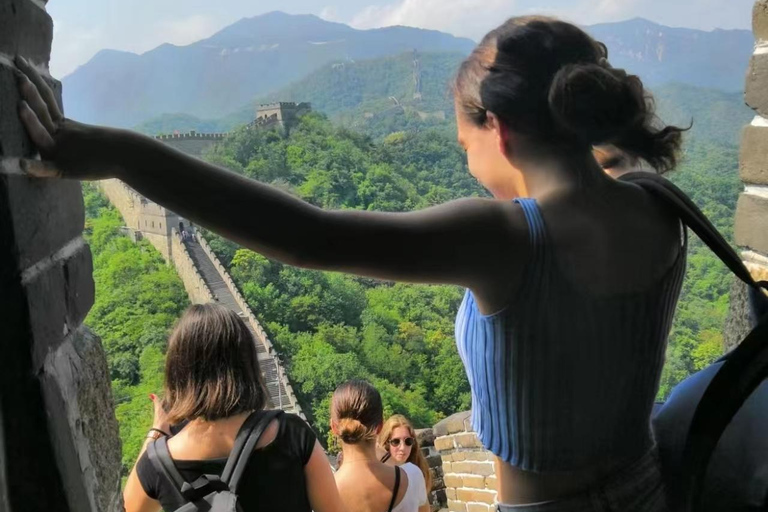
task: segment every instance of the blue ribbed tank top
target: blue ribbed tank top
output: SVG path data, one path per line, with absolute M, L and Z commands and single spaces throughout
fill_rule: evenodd
M 466 293 L 456 318 L 456 342 L 471 386 L 472 406 L 471 423 L 485 448 L 506 462 L 525 470 L 544 472 L 576 470 L 594 465 L 602 461 L 638 457 L 652 445 L 650 415 L 658 388 L 667 340 L 685 270 L 685 246 L 675 263 L 659 280 L 643 291 L 607 296 L 594 296 L 575 287 L 557 267 L 542 216 L 535 199 L 524 198 L 515 200 L 523 209 L 528 225 L 532 254 L 522 282 L 507 308 L 493 315 L 481 315 L 470 290 Z

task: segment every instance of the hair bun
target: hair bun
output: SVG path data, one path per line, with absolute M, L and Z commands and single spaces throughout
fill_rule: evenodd
M 373 433 L 362 423 L 358 420 L 353 418 L 340 418 L 337 427 L 339 432 L 339 436 L 346 444 L 355 444 L 369 438 L 373 438 Z
M 566 135 L 592 145 L 608 143 L 621 138 L 625 132 L 645 123 L 648 111 L 644 90 L 641 82 L 636 76 L 628 75 L 622 70 L 610 68 L 607 62 L 572 64 L 562 67 L 555 75 L 550 86 L 548 97 L 549 108 L 556 127 Z

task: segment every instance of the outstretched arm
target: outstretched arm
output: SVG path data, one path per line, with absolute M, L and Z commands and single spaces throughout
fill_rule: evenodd
M 453 283 L 477 289 L 498 278 L 499 271 L 510 265 L 510 255 L 515 243 L 525 239 L 526 231 L 517 229 L 511 219 L 516 206 L 494 200 L 474 198 L 461 200 L 411 213 L 386 213 L 362 211 L 324 211 L 277 189 L 191 157 L 153 139 L 127 131 L 83 125 L 63 118 L 47 86 L 31 67 L 22 62 L 21 89 L 27 101 L 21 108 L 22 119 L 46 162 L 28 164 L 29 173 L 41 175 L 48 174 L 79 179 L 119 178 L 142 194 L 205 227 L 269 257 L 301 267 L 341 271 L 385 279 L 433 283 Z

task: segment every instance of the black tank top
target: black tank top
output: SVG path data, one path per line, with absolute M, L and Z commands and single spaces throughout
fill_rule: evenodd
M 244 512 L 287 510 L 299 512 L 310 512 L 311 508 L 306 490 L 306 483 L 304 469 L 314 449 L 316 437 L 311 428 L 300 417 L 290 414 L 282 414 L 279 419 L 278 431 L 273 442 L 262 448 L 254 450 L 241 480 L 237 494 Z M 138 478 L 146 494 L 151 498 L 159 501 L 165 511 L 171 512 L 183 505 L 165 479 L 158 474 L 145 452 L 139 459 L 136 468 Z M 227 458 L 174 461 L 177 468 L 186 481 L 192 482 L 204 474 L 222 475 Z

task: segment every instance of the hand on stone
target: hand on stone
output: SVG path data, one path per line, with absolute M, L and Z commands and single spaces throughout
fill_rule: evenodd
M 19 105 L 19 115 L 28 134 L 40 153 L 41 160 L 22 159 L 18 162 L 22 171 L 34 177 L 68 178 L 86 180 L 95 180 L 113 177 L 108 159 L 100 156 L 108 153 L 108 149 L 98 142 L 104 140 L 103 133 L 105 129 L 76 122 L 65 118 L 62 113 L 56 100 L 54 92 L 34 67 L 29 64 L 23 57 L 17 56 L 15 60 L 17 82 L 22 98 Z

